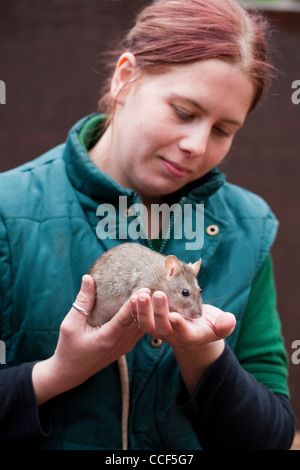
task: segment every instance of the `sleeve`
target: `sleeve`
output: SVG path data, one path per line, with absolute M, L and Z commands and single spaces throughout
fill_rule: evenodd
M 255 377 L 243 369 L 227 344 L 223 353 L 207 371 L 200 381 L 193 395 L 189 398 L 187 390 L 183 389 L 176 402 L 190 418 L 192 422 L 200 443 L 203 449 L 250 450 L 288 450 L 292 443 L 295 431 L 295 418 L 288 400 L 284 395 L 276 394 L 255 379 Z
M 281 323 L 277 308 L 277 300 L 272 259 L 269 254 L 252 284 L 247 306 L 242 321 L 238 339 L 235 350 L 235 354 L 242 367 L 250 373 L 261 383 L 265 385 L 274 392 L 290 397 L 287 380 L 288 378 L 288 358 L 285 347 L 281 329 Z
M 32 370 L 35 362 L 9 367 L 0 365 L 0 448 L 3 443 L 8 444 L 23 441 L 35 437 L 48 435 L 50 428 L 50 419 L 46 411 L 46 406 L 38 408 L 32 382 Z M 9 242 L 5 225 L 0 217 L 0 342 L 1 340 L 0 348 L 4 343 L 2 333 L 2 326 L 3 315 L 9 311 L 11 307 L 12 297 L 11 264 Z M 5 350 L 1 347 L 0 352 L 0 364 L 6 364 Z
M 32 370 L 35 362 L 32 363 L 25 363 L 21 365 L 8 368 L 0 371 L 0 444 L 5 443 L 13 443 L 21 440 L 44 436 L 45 437 L 49 435 L 50 427 L 50 418 L 38 408 L 32 382 Z

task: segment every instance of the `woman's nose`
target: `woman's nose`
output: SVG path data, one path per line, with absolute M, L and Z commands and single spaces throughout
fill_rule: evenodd
M 195 126 L 195 128 L 191 128 L 180 141 L 179 144 L 180 149 L 192 157 L 199 157 L 205 155 L 208 145 L 211 130 L 209 125 L 204 125 L 199 126 Z

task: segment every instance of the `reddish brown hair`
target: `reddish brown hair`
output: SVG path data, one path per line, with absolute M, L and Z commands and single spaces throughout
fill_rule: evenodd
M 268 25 L 264 17 L 255 9 L 241 6 L 233 0 L 158 0 L 147 7 L 137 16 L 135 24 L 123 40 L 122 47 L 115 53 L 119 57 L 124 51 L 129 51 L 135 55 L 138 67 L 142 73 L 162 73 L 177 64 L 214 59 L 225 60 L 239 65 L 241 69 L 254 83 L 256 87 L 256 93 L 251 109 L 255 107 L 265 88 L 272 68 L 268 61 L 267 44 Z M 110 94 L 107 90 L 100 102 L 100 106 L 104 112 L 110 115 L 113 109 L 113 103 Z

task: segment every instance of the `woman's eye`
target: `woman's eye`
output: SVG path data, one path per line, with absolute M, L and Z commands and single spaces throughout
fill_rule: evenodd
M 230 135 L 231 134 L 220 127 L 219 126 L 215 126 L 215 131 L 221 136 L 225 137 L 229 137 Z
M 193 119 L 194 117 L 194 115 L 185 111 L 181 108 L 177 106 L 174 105 L 172 106 L 175 113 L 179 118 L 185 121 L 188 121 Z

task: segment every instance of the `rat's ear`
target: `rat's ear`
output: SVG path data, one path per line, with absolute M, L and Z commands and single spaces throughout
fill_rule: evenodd
M 165 267 L 167 275 L 167 279 L 171 278 L 172 276 L 176 276 L 178 275 L 180 271 L 180 267 L 179 262 L 176 256 L 172 255 L 168 255 L 165 261 Z
M 130 52 L 125 52 L 119 57 L 113 76 L 111 83 L 111 93 L 112 97 L 117 103 L 122 104 L 124 103 L 125 92 L 129 83 L 136 79 L 137 75 L 137 67 L 135 55 Z
M 202 262 L 201 257 L 198 261 L 193 264 L 191 264 L 191 268 L 195 276 L 197 276 L 198 273 L 200 269 L 201 265 L 201 260 Z

